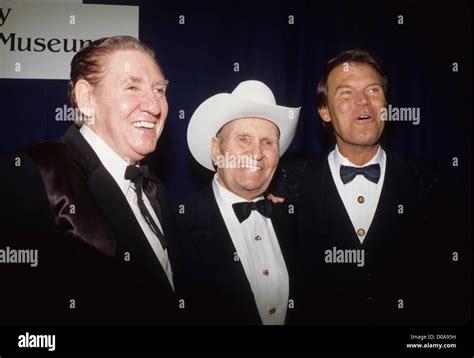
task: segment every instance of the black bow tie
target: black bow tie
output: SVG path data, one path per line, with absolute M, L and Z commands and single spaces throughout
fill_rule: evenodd
M 340 165 L 340 174 L 342 182 L 346 184 L 352 181 L 357 175 L 361 174 L 368 180 L 374 183 L 378 183 L 380 176 L 380 164 L 374 164 L 363 167 L 357 167 Z
M 130 164 L 126 169 L 124 178 L 129 180 L 135 184 L 135 190 L 137 197 L 137 204 L 142 215 L 145 219 L 150 227 L 157 237 L 161 244 L 163 249 L 167 249 L 168 243 L 163 233 L 157 225 L 147 208 L 142 197 L 142 190 L 144 191 L 159 220 L 163 223 L 161 215 L 161 207 L 158 200 L 157 193 L 157 188 L 156 184 L 157 180 L 149 170 L 147 166 L 142 166 L 138 167 Z
M 242 202 L 236 203 L 232 205 L 234 211 L 240 223 L 241 223 L 248 218 L 253 210 L 257 210 L 261 214 L 266 217 L 270 217 L 272 210 L 272 204 L 270 200 L 263 199 L 256 202 Z
M 125 179 L 130 180 L 134 182 L 136 180 L 140 177 L 149 178 L 151 179 L 149 170 L 147 166 L 142 166 L 128 165 L 125 172 Z

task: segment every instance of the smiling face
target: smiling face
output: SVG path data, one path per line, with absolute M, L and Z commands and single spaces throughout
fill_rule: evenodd
M 212 158 L 214 163 L 218 164 L 217 174 L 219 183 L 235 194 L 247 200 L 251 200 L 262 194 L 269 186 L 279 161 L 279 130 L 277 126 L 268 120 L 257 118 L 243 118 L 228 122 L 212 140 Z M 221 158 L 227 158 L 223 162 Z M 229 165 L 219 165 L 223 163 Z M 234 167 L 236 162 L 238 167 Z
M 341 152 L 348 152 L 377 146 L 385 124 L 381 119 L 381 109 L 387 105 L 383 90 L 381 77 L 370 65 L 350 62 L 335 67 L 331 72 L 328 78 L 327 93 L 328 105 L 318 110 L 324 121 L 332 123 L 336 137 L 336 141 Z
M 99 136 L 121 157 L 134 163 L 142 159 L 148 154 L 154 151 L 158 140 L 163 129 L 168 111 L 168 105 L 164 92 L 166 88 L 166 82 L 163 75 L 153 59 L 147 54 L 137 50 L 117 50 L 106 56 L 104 60 L 104 75 L 101 81 L 91 91 L 90 102 L 95 111 L 94 123 L 88 126 Z

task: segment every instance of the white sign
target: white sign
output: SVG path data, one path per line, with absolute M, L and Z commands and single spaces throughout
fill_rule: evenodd
M 40 4 L 26 3 L 0 3 L 0 78 L 45 79 L 69 79 L 70 63 L 73 56 L 87 42 L 104 37 L 119 35 L 128 35 L 138 38 L 138 22 L 139 8 L 135 6 L 95 5 L 71 3 L 46 3 Z

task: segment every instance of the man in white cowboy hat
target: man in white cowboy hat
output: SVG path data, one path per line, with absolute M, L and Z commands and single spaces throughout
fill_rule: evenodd
M 193 156 L 201 165 L 217 173 L 211 183 L 185 206 L 185 215 L 178 215 L 182 221 L 179 226 L 183 232 L 181 239 L 184 266 L 180 273 L 186 282 L 185 298 L 186 308 L 193 319 L 200 323 L 216 324 L 260 324 L 277 325 L 286 323 L 289 300 L 291 308 L 290 286 L 292 282 L 289 273 L 291 265 L 291 230 L 288 222 L 291 218 L 286 206 L 273 204 L 263 196 L 271 181 L 281 156 L 289 146 L 295 134 L 300 108 L 290 108 L 277 105 L 272 91 L 262 82 L 251 80 L 242 82 L 230 93 L 220 93 L 205 100 L 194 113 L 189 123 L 187 135 L 188 145 Z

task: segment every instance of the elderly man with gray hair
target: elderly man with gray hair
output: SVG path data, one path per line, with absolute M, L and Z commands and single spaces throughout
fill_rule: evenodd
M 251 80 L 242 82 L 230 93 L 220 93 L 205 100 L 194 113 L 189 123 L 187 138 L 190 151 L 199 164 L 212 171 L 216 171 L 214 178 L 204 190 L 196 194 L 185 206 L 185 213 L 178 216 L 182 232 L 179 236 L 185 258 L 179 261 L 183 264 L 180 270 L 186 284 L 185 298 L 188 317 L 195 322 L 207 324 L 253 324 L 280 325 L 286 323 L 288 307 L 292 307 L 291 287 L 292 235 L 291 228 L 292 214 L 285 204 L 275 205 L 264 198 L 281 156 L 289 146 L 295 134 L 300 109 L 278 106 L 272 92 L 263 82 Z
M 3 277 L 11 284 L 13 294 L 1 296 L 16 323 L 24 317 L 26 321 L 95 322 L 147 322 L 158 323 L 177 322 L 178 301 L 175 296 L 171 256 L 173 237 L 165 190 L 162 183 L 139 162 L 148 154 L 154 151 L 167 117 L 168 106 L 165 94 L 167 83 L 163 71 L 152 50 L 135 38 L 126 36 L 116 36 L 92 41 L 74 56 L 71 65 L 71 80 L 69 84 L 69 99 L 78 114 L 77 122 L 70 127 L 60 141 L 43 142 L 31 145 L 6 160 L 2 168 L 5 175 L 2 179 L 2 198 L 7 206 L 16 208 L 5 223 L 5 240 L 9 247 L 31 247 L 39 249 L 39 263 L 37 269 L 26 272 L 17 267 Z

